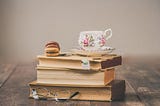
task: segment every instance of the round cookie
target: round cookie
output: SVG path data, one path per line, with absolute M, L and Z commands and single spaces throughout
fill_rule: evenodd
M 45 45 L 46 48 L 54 46 L 55 48 L 55 46 L 59 48 L 60 51 L 60 47 L 58 43 L 53 41 L 51 41 L 49 42 Z
M 48 42 L 45 46 L 45 55 L 50 57 L 54 56 L 58 56 L 60 51 L 60 47 L 58 43 L 53 41 Z

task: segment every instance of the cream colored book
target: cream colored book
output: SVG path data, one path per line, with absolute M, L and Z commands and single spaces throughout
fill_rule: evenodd
M 114 67 L 118 65 L 121 65 L 122 61 L 122 57 L 120 56 L 115 55 L 111 55 L 96 57 L 87 57 L 74 55 L 66 56 L 49 57 L 43 56 L 44 55 L 41 55 L 37 56 L 39 64 L 37 65 L 43 67 L 61 68 L 67 69 L 88 70 L 98 70 Z
M 77 86 L 81 85 L 94 86 L 105 85 L 112 81 L 115 77 L 115 70 L 114 68 L 108 69 L 103 70 L 105 71 L 90 71 L 78 70 L 74 71 L 76 70 L 55 69 L 51 68 L 37 67 L 37 83 L 45 84 L 49 84 L 66 85 L 73 85 Z
M 73 85 L 67 86 L 61 86 L 54 84 L 40 84 L 36 81 L 29 83 L 30 89 L 30 93 L 29 97 L 31 98 L 42 99 L 49 100 L 66 99 L 70 97 L 72 93 L 79 92 L 77 95 L 72 98 L 69 99 L 74 100 L 86 100 L 103 101 L 121 100 L 123 100 L 125 96 L 125 81 L 123 80 L 113 80 L 109 85 L 105 86 L 104 85 L 92 87 L 88 86 L 77 86 Z

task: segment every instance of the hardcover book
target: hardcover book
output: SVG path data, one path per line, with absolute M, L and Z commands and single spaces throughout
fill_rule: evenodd
M 77 86 L 73 85 L 67 86 L 61 86 L 53 84 L 38 84 L 37 81 L 32 82 L 29 84 L 30 88 L 30 93 L 29 97 L 32 98 L 40 99 L 43 98 L 52 100 L 61 99 L 65 99 L 69 97 L 70 97 L 70 95 L 76 92 L 79 92 L 78 95 L 77 95 L 69 99 L 76 100 L 87 100 L 104 101 L 121 100 L 123 100 L 125 96 L 125 81 L 123 80 L 113 80 L 109 85 L 105 86 L 104 85 L 92 87 L 86 86 Z
M 41 55 L 37 56 L 39 62 L 38 66 L 45 67 L 67 69 L 88 70 L 98 70 L 114 67 L 118 65 L 121 65 L 122 63 L 122 58 L 121 56 L 113 55 L 104 56 L 96 57 L 84 57 L 75 55 L 65 56 L 49 57 Z
M 53 84 L 64 85 L 83 85 L 92 86 L 105 85 L 112 81 L 115 77 L 114 76 L 115 70 L 114 68 L 108 69 L 103 70 L 105 71 L 96 71 L 80 70 L 70 70 L 49 68 L 37 67 L 37 83 Z

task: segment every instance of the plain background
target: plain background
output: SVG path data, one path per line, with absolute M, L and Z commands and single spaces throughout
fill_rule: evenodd
M 113 32 L 113 37 L 107 41 L 107 45 L 114 47 L 118 50 L 114 51 L 124 56 L 160 56 L 160 17 L 160 0 L 0 0 L 0 53 L 1 57 L 26 61 L 32 60 L 36 58 L 36 55 L 43 54 L 44 48 L 45 43 L 52 40 L 60 43 L 61 49 L 63 51 L 67 51 L 78 46 L 78 42 L 79 32 L 89 30 L 104 30 L 107 28 L 111 28 Z

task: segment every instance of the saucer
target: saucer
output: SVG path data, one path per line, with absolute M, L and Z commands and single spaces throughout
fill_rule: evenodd
M 114 50 L 116 49 L 111 47 L 107 47 L 103 50 L 98 50 L 94 51 L 96 50 L 92 51 L 79 49 L 72 49 L 71 52 L 73 54 L 84 56 L 94 56 L 92 57 L 99 56 L 110 55 L 110 52 L 111 54 L 113 50 Z

